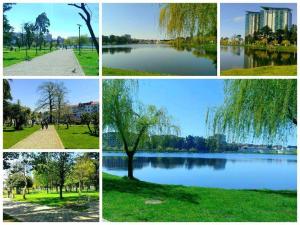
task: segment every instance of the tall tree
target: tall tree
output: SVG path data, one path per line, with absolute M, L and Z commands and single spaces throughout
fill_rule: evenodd
M 50 21 L 47 16 L 45 12 L 44 12 L 37 16 L 35 23 L 35 26 L 38 31 L 39 39 L 39 43 L 40 49 L 41 51 L 43 40 L 44 42 L 44 35 L 50 31 L 48 29 L 50 25 Z
M 97 39 L 94 33 L 93 29 L 91 25 L 91 20 L 92 16 L 91 11 L 90 12 L 86 3 L 81 3 L 79 4 L 70 4 L 68 5 L 73 6 L 77 8 L 81 9 L 84 14 L 84 16 L 80 11 L 79 13 L 80 17 L 84 20 L 87 26 L 89 31 L 95 47 L 97 51 L 98 55 L 99 53 L 99 44 Z
M 151 135 L 161 133 L 168 134 L 166 133 L 178 132 L 178 128 L 171 123 L 171 119 L 163 109 L 157 109 L 154 105 L 144 106 L 135 99 L 135 91 L 138 84 L 137 81 L 125 80 L 106 80 L 103 84 L 103 127 L 108 130 L 117 132 L 123 143 L 123 147 L 128 157 L 128 179 L 134 179 L 133 172 L 133 159 L 134 155 L 138 149 L 140 143 Z
M 56 95 L 56 104 L 57 114 L 58 124 L 60 123 L 62 114 L 63 112 L 64 107 L 66 103 L 65 99 L 68 92 L 67 88 L 63 85 L 65 84 L 61 82 L 56 84 L 55 97 Z
M 55 109 L 55 105 L 56 95 L 57 86 L 54 82 L 50 81 L 49 81 L 41 84 L 38 88 L 38 92 L 40 93 L 40 97 L 37 103 L 37 109 L 45 109 L 49 110 L 49 122 L 52 123 L 53 123 L 53 110 Z
M 293 79 L 289 80 L 276 79 L 256 80 L 251 79 L 251 80 L 244 79 L 242 80 L 225 80 L 225 97 L 223 105 L 215 109 L 208 111 L 207 119 L 208 125 L 212 127 L 214 132 L 221 133 L 225 132 L 234 138 L 239 139 L 245 139 L 251 135 L 255 138 L 259 138 L 270 141 L 277 139 L 278 140 L 282 140 L 287 137 L 288 134 L 294 130 L 297 123 L 297 81 Z
M 4 45 L 9 45 L 11 41 L 12 37 L 13 27 L 10 25 L 9 20 L 8 20 L 6 15 L 4 14 L 8 11 L 12 9 L 12 6 L 16 3 L 3 3 L 3 41 Z

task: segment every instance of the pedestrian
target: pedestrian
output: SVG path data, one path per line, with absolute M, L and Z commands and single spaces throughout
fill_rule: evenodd
M 41 125 L 43 131 L 44 128 L 44 121 L 41 121 Z

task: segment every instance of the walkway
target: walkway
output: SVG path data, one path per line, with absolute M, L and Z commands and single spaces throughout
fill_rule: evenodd
M 25 202 L 16 202 L 6 198 L 3 201 L 3 213 L 7 214 L 22 222 L 99 222 L 99 202 L 95 201 L 88 203 L 88 209 L 80 211 L 76 211 L 71 209 L 66 208 L 48 207 L 50 206 L 41 205 Z
M 72 49 L 66 50 L 57 50 L 38 57 L 34 58 L 30 61 L 24 61 L 20 63 L 4 68 L 4 75 L 17 76 L 39 76 L 43 75 L 48 76 L 46 75 L 53 76 L 84 76 L 84 73 Z
M 54 125 L 49 125 L 48 129 L 41 130 L 36 131 L 27 137 L 17 143 L 10 148 L 12 149 L 64 149 L 64 147 L 55 129 Z

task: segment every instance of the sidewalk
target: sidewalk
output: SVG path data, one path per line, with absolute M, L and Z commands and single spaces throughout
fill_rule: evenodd
M 41 129 L 33 133 L 24 139 L 20 141 L 11 147 L 11 149 L 64 149 L 64 147 L 55 129 L 54 125 L 49 125 L 48 130 L 44 129 L 44 130 Z

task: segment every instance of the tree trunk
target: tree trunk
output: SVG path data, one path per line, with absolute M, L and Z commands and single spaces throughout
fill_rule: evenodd
M 91 26 L 90 21 L 89 21 L 86 23 L 91 36 L 97 52 L 99 55 L 99 44 L 96 38 L 93 30 Z
M 130 152 L 132 151 L 128 152 L 127 151 L 128 161 L 128 178 L 130 179 L 134 179 L 133 172 L 133 160 L 134 152 Z
M 63 193 L 62 195 L 63 189 L 63 185 L 58 186 L 60 187 L 60 189 L 59 187 L 60 191 L 59 195 L 60 193 L 60 199 L 63 199 Z

